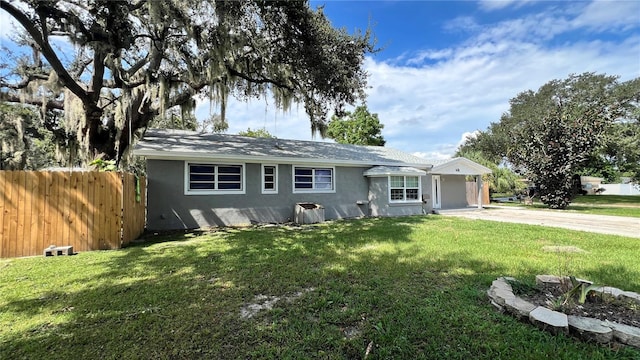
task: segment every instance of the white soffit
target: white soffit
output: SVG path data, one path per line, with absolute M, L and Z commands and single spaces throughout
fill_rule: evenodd
M 431 174 L 450 175 L 480 175 L 493 173 L 490 169 L 484 166 L 465 158 L 459 157 L 434 166 L 430 171 Z

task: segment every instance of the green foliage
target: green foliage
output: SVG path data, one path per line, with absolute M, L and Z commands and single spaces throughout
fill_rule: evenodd
M 0 169 L 7 170 L 35 170 L 58 164 L 55 158 L 56 148 L 52 140 L 52 132 L 46 129 L 37 112 L 32 107 L 4 103 L 0 103 Z
M 369 112 L 366 106 L 358 106 L 353 113 L 347 112 L 341 117 L 334 115 L 328 125 L 326 135 L 337 142 L 343 144 L 369 145 L 380 146 L 384 146 L 385 142 L 381 132 L 384 126 L 379 120 L 377 114 Z
M 111 160 L 95 159 L 88 165 L 92 166 L 101 172 L 116 171 L 118 170 L 115 160 Z
M 260 129 L 252 130 L 252 129 L 248 127 L 246 131 L 240 131 L 237 135 L 244 136 L 258 138 L 276 138 L 271 134 L 265 129 Z
M 562 309 L 564 307 L 570 307 L 574 305 L 577 299 L 578 304 L 584 304 L 586 300 L 589 293 L 603 286 L 600 285 L 586 283 L 578 280 L 575 276 L 568 276 L 569 279 L 566 285 L 568 287 L 568 291 L 567 291 L 560 296 L 554 300 L 552 306 L 554 310 Z
M 623 115 L 623 104 L 629 101 L 629 98 L 620 98 L 616 90 L 619 86 L 616 77 L 586 73 L 581 75 L 572 75 L 564 80 L 554 80 L 544 85 L 536 92 L 529 91 L 520 94 L 511 101 L 510 113 L 504 115 L 501 122 L 512 125 L 508 131 L 512 139 L 507 156 L 513 164 L 525 170 L 530 179 L 539 187 L 541 201 L 551 208 L 564 209 L 569 205 L 575 193 L 573 176 L 581 170 L 591 155 L 603 144 L 605 131 L 619 117 Z
M 505 193 L 511 195 L 520 193 L 526 189 L 526 184 L 521 177 L 506 166 L 499 166 L 495 163 L 485 158 L 483 151 L 475 150 L 471 147 L 460 147 L 454 156 L 467 158 L 475 162 L 487 167 L 492 170 L 491 174 L 483 175 L 483 182 L 489 183 L 489 189 L 490 193 Z
M 476 152 L 478 152 L 482 158 L 495 165 L 503 163 L 506 158 L 507 141 L 508 139 L 500 123 L 492 123 L 486 131 L 476 131 L 474 136 L 467 138 L 464 143 L 460 145 L 456 152 L 459 154 L 466 154 Z
M 534 285 L 515 279 L 507 279 L 506 281 L 512 288 L 513 293 L 516 295 L 530 295 L 535 294 L 539 292 L 538 288 Z
M 617 182 L 620 176 L 627 176 L 632 178 L 635 182 L 640 184 L 640 104 L 638 109 L 633 113 L 631 118 L 614 123 L 607 135 L 606 142 L 603 147 L 599 160 L 609 162 L 609 167 L 602 167 L 608 169 L 597 176 L 605 177 L 608 182 Z M 614 176 L 610 176 L 611 167 L 617 171 Z
M 501 161 L 506 160 L 518 171 L 523 174 L 539 187 L 541 201 L 551 208 L 564 209 L 571 203 L 576 191 L 573 178 L 576 174 L 602 175 L 613 181 L 622 169 L 637 169 L 640 165 L 634 156 L 639 152 L 633 131 L 623 135 L 622 129 L 636 125 L 640 95 L 640 78 L 620 84 L 614 76 L 586 73 L 579 75 L 572 75 L 563 80 L 552 80 L 536 91 L 526 91 L 510 100 L 510 110 L 501 117 L 500 122 L 491 124 L 488 130 L 462 145 L 461 150 L 476 149 L 489 159 Z M 621 148 L 612 145 L 617 143 L 628 144 Z
M 367 75 L 362 66 L 366 55 L 374 50 L 369 30 L 352 34 L 333 27 L 320 8 L 313 11 L 307 1 L 273 1 L 251 0 L 227 1 L 193 0 L 89 1 L 77 0 L 28 1 L 18 4 L 12 1 L 0 0 L 2 10 L 24 30 L 16 45 L 24 47 L 0 62 L 1 99 L 12 102 L 23 102 L 41 107 L 45 111 L 64 111 L 64 117 L 55 117 L 53 127 L 61 130 L 54 133 L 58 145 L 76 145 L 74 158 L 86 164 L 97 157 L 119 161 L 126 158 L 134 139 L 154 122 L 163 127 L 194 128 L 193 115 L 197 97 L 208 97 L 212 104 L 219 107 L 219 121 L 214 124 L 214 131 L 226 127 L 226 106 L 230 96 L 246 101 L 271 95 L 277 108 L 287 109 L 295 102 L 303 105 L 308 115 L 313 132 L 325 130 L 329 111 L 341 112 L 343 108 L 364 99 Z M 71 45 L 58 48 L 54 42 L 61 38 Z
M 567 298 L 572 295 L 576 295 L 578 299 L 578 304 L 584 304 L 589 293 L 603 286 L 595 284 L 588 284 L 581 281 L 577 280 L 575 276 L 569 276 L 571 282 L 574 288 L 567 294 Z
M 196 130 L 199 124 L 194 114 L 187 112 L 184 113 L 179 110 L 181 109 L 174 108 L 169 110 L 164 113 L 157 116 L 152 120 L 150 127 L 164 129 L 173 129 Z

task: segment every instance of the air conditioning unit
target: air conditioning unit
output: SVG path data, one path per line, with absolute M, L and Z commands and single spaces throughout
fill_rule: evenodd
M 295 206 L 295 222 L 299 224 L 305 224 L 320 223 L 325 221 L 324 207 L 322 205 L 314 203 L 297 203 Z

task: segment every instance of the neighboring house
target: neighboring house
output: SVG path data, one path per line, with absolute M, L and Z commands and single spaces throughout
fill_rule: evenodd
M 599 188 L 600 188 L 604 178 L 599 177 L 585 176 L 580 176 L 581 188 L 585 193 L 590 195 L 599 193 Z
M 481 175 L 491 171 L 467 159 L 457 158 L 436 164 L 422 158 L 387 147 L 348 145 L 325 142 L 243 137 L 234 135 L 208 134 L 186 131 L 149 129 L 133 151 L 135 155 L 146 157 L 148 186 L 147 228 L 153 230 L 193 228 L 226 225 L 243 225 L 253 223 L 282 223 L 294 220 L 294 207 L 299 203 L 317 203 L 323 207 L 325 219 L 334 219 L 373 216 L 390 216 L 424 214 L 440 208 L 467 207 L 465 176 L 475 176 L 480 189 Z

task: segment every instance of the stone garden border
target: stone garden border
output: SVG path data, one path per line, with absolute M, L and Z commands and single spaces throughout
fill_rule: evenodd
M 560 333 L 571 334 L 587 341 L 594 341 L 598 343 L 605 344 L 612 342 L 617 342 L 640 349 L 640 328 L 622 324 L 592 318 L 569 315 L 532 304 L 515 295 L 511 286 L 508 281 L 516 281 L 511 277 L 501 277 L 493 282 L 487 293 L 492 305 L 502 312 L 506 312 L 521 320 L 526 320 L 546 331 L 556 334 Z M 611 287 L 601 287 L 593 291 L 620 299 L 630 299 L 640 304 L 640 294 L 626 291 Z M 560 283 L 561 278 L 553 275 L 537 275 L 536 284 L 553 283 Z

